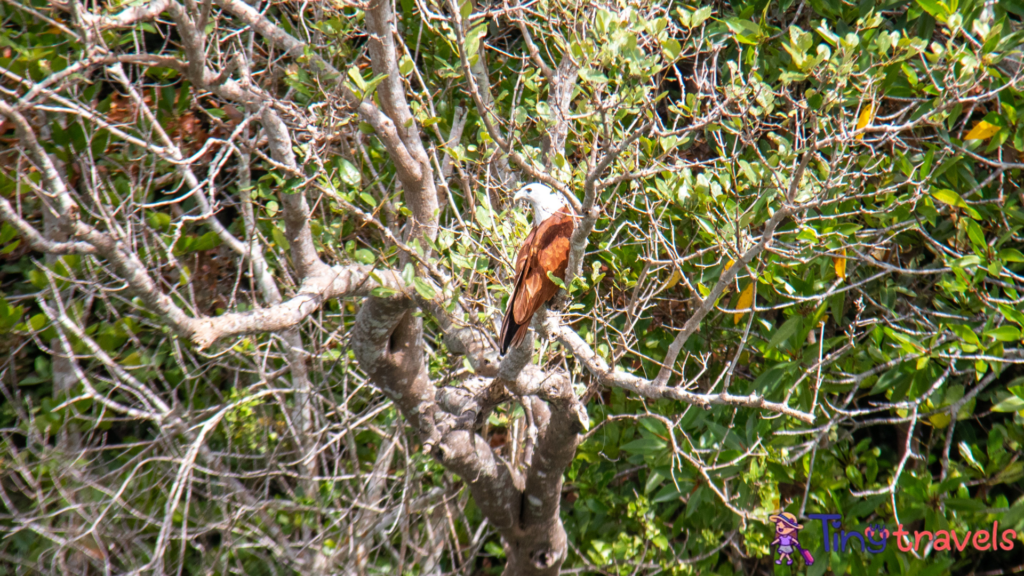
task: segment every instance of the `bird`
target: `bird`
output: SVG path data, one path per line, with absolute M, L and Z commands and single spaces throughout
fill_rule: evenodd
M 526 200 L 531 204 L 534 213 L 532 230 L 518 251 L 515 267 L 515 282 L 512 295 L 509 300 L 500 333 L 500 350 L 503 356 L 509 348 L 519 346 L 525 338 L 534 314 L 558 292 L 558 286 L 548 277 L 548 273 L 564 281 L 568 264 L 571 236 L 575 228 L 574 214 L 566 198 L 546 185 L 532 182 L 522 188 L 513 196 L 513 201 Z

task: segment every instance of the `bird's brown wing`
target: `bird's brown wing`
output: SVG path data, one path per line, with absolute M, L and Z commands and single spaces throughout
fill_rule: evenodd
M 522 284 L 527 272 L 527 264 L 529 260 L 534 240 L 538 229 L 534 228 L 527 237 L 519 250 L 516 261 L 516 270 L 515 281 L 512 295 L 509 299 L 500 334 L 500 345 L 502 355 L 506 352 L 520 327 L 514 322 L 513 312 L 516 295 L 520 293 Z
M 574 227 L 572 215 L 568 208 L 564 208 L 533 229 L 521 248 L 518 256 L 516 282 L 502 326 L 501 337 L 502 355 L 509 347 L 518 346 L 525 337 L 533 316 L 540 307 L 558 292 L 558 286 L 547 277 L 548 271 L 564 281 L 570 246 L 570 240 Z

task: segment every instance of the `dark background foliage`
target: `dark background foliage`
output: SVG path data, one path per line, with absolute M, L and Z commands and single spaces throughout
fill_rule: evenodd
M 538 338 L 533 363 L 567 375 L 590 421 L 563 480 L 560 517 L 569 539 L 563 574 L 1007 574 L 1024 569 L 1024 539 L 1011 551 L 902 551 L 824 553 L 818 523 L 807 521 L 800 541 L 820 559 L 810 568 L 774 567 L 772 513 L 842 513 L 844 530 L 873 525 L 964 532 L 998 524 L 1024 534 L 1024 294 L 1021 90 L 1021 8 L 1016 2 L 902 0 L 679 3 L 445 3 L 403 0 L 395 4 L 396 63 L 411 118 L 403 129 L 419 132 L 437 185 L 436 236 L 418 236 L 418 214 L 391 147 L 346 94 L 383 106 L 371 45 L 364 4 L 337 2 L 253 4 L 266 20 L 304 44 L 285 51 L 224 2 L 179 5 L 205 33 L 205 64 L 222 76 L 197 87 L 181 19 L 164 9 L 127 18 L 137 3 L 7 0 L 0 7 L 0 99 L 24 117 L 74 199 L 81 219 L 119 240 L 172 303 L 194 319 L 271 307 L 256 262 L 224 241 L 231 236 L 260 255 L 280 300 L 298 296 L 307 277 L 287 215 L 299 196 L 308 202 L 307 228 L 316 254 L 328 265 L 394 270 L 419 307 L 429 379 L 440 389 L 491 375 L 452 349 L 442 316 L 493 335 L 512 287 L 512 262 L 532 216 L 510 200 L 518 185 L 546 175 L 601 210 L 558 320 L 579 337 Z M 461 477 L 422 450 L 425 440 L 359 364 L 351 339 L 364 298 L 384 300 L 402 291 L 381 280 L 373 292 L 343 291 L 286 326 L 226 333 L 212 344 L 185 333 L 132 287 L 112 258 L 89 251 L 63 255 L 33 244 L 21 224 L 63 243 L 54 191 L 11 115 L 0 123 L 0 194 L 8 204 L 0 234 L 0 391 L 0 570 L 12 573 L 226 573 L 498 574 L 509 550 Z M 474 428 L 504 462 L 523 467 L 531 435 L 521 399 L 503 398 Z M 283 118 L 295 166 L 279 157 L 263 109 Z M 265 103 L 231 101 L 224 78 L 262 93 Z M 555 86 L 568 91 L 567 108 L 558 109 Z M 585 352 L 615 370 L 600 375 Z M 599 173 L 597 159 L 621 146 Z M 662 388 L 634 387 L 626 374 Z

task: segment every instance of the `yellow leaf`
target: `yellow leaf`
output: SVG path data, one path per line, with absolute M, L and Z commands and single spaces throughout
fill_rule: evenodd
M 666 285 L 666 289 L 670 289 L 677 285 L 682 278 L 681 273 L 677 270 L 675 270 Z
M 870 123 L 874 107 L 872 103 L 867 103 L 863 108 L 859 117 L 856 129 L 859 131 L 867 127 Z M 863 133 L 861 133 L 856 135 L 855 139 L 859 141 L 863 139 Z
M 951 418 L 948 413 L 936 413 L 929 417 L 929 420 L 932 425 L 937 428 L 943 428 L 949 424 L 951 420 Z
M 756 282 L 752 281 L 741 293 L 737 305 L 737 309 L 742 311 L 734 313 L 734 324 L 738 324 L 746 312 L 750 310 L 754 295 Z
M 725 267 L 723 268 L 723 272 L 730 269 L 734 264 L 735 262 L 734 260 L 730 259 L 727 263 Z
M 834 262 L 834 266 L 835 272 L 837 276 L 845 279 L 846 275 L 846 250 L 844 247 L 842 250 L 843 257 L 837 257 L 833 258 Z
M 999 132 L 1000 127 L 982 120 L 970 131 L 964 139 L 965 141 L 972 140 L 984 140 L 990 138 Z

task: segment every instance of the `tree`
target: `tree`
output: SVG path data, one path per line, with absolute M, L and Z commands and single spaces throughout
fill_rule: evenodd
M 3 558 L 25 572 L 555 574 L 565 569 L 599 573 L 764 572 L 772 568 L 768 515 L 780 510 L 845 513 L 845 521 L 974 528 L 994 519 L 1024 532 L 1022 348 L 1021 157 L 1019 15 L 1014 6 L 979 2 L 712 4 L 388 1 L 303 3 L 167 0 L 128 4 L 22 0 L 1 6 L 0 195 L 6 360 L 3 369 Z M 511 287 L 511 261 L 530 224 L 510 193 L 526 181 L 542 181 L 567 196 L 579 216 L 563 293 L 532 324 L 537 337 L 499 358 L 493 338 Z M 892 546 L 882 554 L 833 554 L 828 569 L 919 573 L 1004 566 L 1009 552 L 907 555 Z

